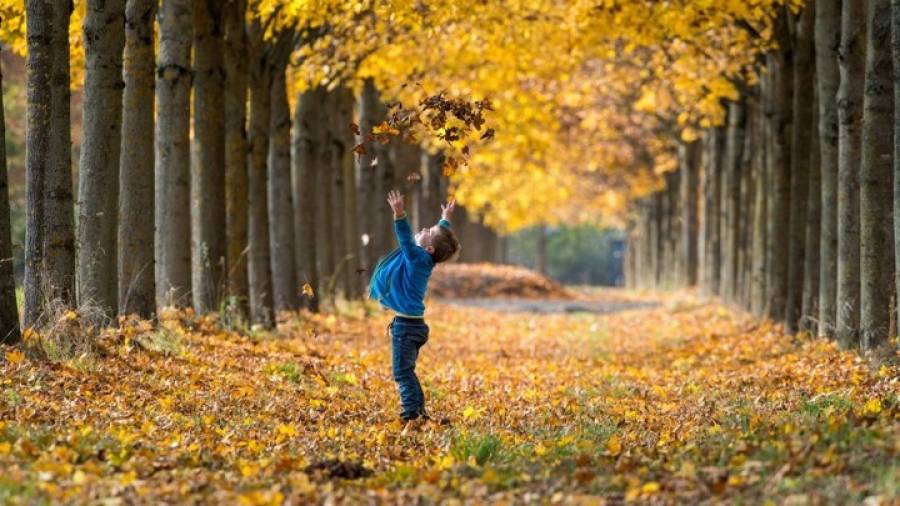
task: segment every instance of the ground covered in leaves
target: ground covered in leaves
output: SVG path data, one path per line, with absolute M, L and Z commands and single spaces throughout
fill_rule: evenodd
M 182 502 L 260 504 L 335 502 L 473 502 L 503 500 L 590 504 L 723 502 L 808 504 L 897 503 L 900 441 L 897 368 L 871 370 L 852 353 L 840 352 L 831 342 L 785 337 L 777 328 L 753 323 L 749 318 L 682 294 L 654 307 L 609 314 L 522 315 L 429 304 L 430 337 L 418 365 L 431 412 L 452 422 L 404 428 L 397 419 L 398 400 L 390 373 L 387 314 L 365 317 L 360 307 L 345 307 L 339 314 L 293 316 L 277 334 L 240 335 L 223 331 L 221 322 L 171 313 L 158 331 L 136 322 L 105 336 L 96 354 L 51 362 L 35 360 L 13 349 L 0 354 L 0 503 L 83 502 Z

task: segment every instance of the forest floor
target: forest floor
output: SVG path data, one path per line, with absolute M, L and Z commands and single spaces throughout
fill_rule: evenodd
M 824 340 L 785 337 L 777 328 L 685 293 L 661 297 L 614 291 L 578 292 L 578 303 L 610 311 L 515 312 L 520 303 L 492 309 L 431 301 L 427 314 L 432 333 L 417 366 L 432 416 L 449 418 L 449 425 L 432 422 L 405 428 L 398 419 L 398 396 L 391 375 L 386 313 L 365 316 L 362 306 L 342 306 L 337 313 L 293 315 L 274 333 L 238 334 L 213 319 L 170 312 L 157 330 L 142 322 L 126 322 L 119 330 L 106 332 L 93 352 L 46 362 L 12 349 L 0 354 L 0 504 L 53 502 L 263 504 L 341 503 L 480 502 L 504 501 L 573 504 L 676 503 L 898 504 L 900 421 L 897 368 L 870 369 L 862 360 Z

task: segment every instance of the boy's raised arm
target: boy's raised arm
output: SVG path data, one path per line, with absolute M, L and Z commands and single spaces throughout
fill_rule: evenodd
M 405 212 L 404 200 L 404 196 L 396 190 L 391 190 L 388 195 L 387 200 L 393 212 L 395 233 L 400 247 L 404 254 L 411 258 L 415 250 L 415 243 L 410 225 Z

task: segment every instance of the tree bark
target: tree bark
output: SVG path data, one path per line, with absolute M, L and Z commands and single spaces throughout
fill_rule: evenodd
M 248 233 L 248 274 L 251 321 L 265 328 L 274 327 L 273 292 L 270 252 L 267 183 L 267 158 L 269 129 L 271 114 L 271 105 L 269 61 L 263 39 L 262 28 L 257 20 L 250 25 L 248 34 L 249 54 L 249 90 L 250 98 L 248 176 L 248 202 L 249 210 Z
M 225 139 L 223 39 L 224 35 L 222 15 L 224 0 L 195 0 L 194 65 L 195 92 L 194 97 L 194 137 L 197 162 L 191 169 L 191 200 L 195 211 L 192 215 L 192 284 L 194 308 L 200 314 L 217 309 L 223 290 L 227 269 L 225 263 L 226 250 L 225 189 Z
M 762 78 L 760 85 L 760 99 L 755 108 L 757 142 L 754 148 L 754 197 L 752 247 L 752 268 L 750 283 L 750 310 L 758 319 L 765 314 L 767 282 L 767 248 L 769 240 L 768 233 L 768 211 L 769 191 L 770 187 L 768 177 L 768 156 L 770 151 L 769 134 L 770 119 L 767 114 L 771 100 L 772 80 L 770 75 Z
M 343 116 L 341 109 L 340 88 L 328 92 L 326 101 L 327 121 L 322 127 L 327 129 L 328 135 L 327 145 L 329 160 L 327 167 L 330 177 L 331 193 L 330 191 L 332 221 L 329 234 L 332 242 L 334 268 L 332 272 L 333 280 L 333 298 L 342 292 L 344 296 L 349 298 L 348 283 L 348 271 L 350 266 L 346 240 L 346 222 L 344 214 L 345 206 L 345 173 L 343 166 L 345 159 L 345 153 L 350 148 L 345 145 L 339 122 Z M 345 123 L 342 128 L 348 128 Z
M 797 38 L 794 50 L 793 118 L 792 122 L 790 178 L 790 213 L 787 304 L 785 311 L 786 330 L 790 333 L 796 332 L 799 328 L 802 307 L 807 217 L 807 206 L 810 181 L 810 129 L 813 125 L 813 96 L 808 85 L 815 82 L 814 53 L 813 43 L 815 7 L 814 2 L 807 2 L 800 15 L 797 25 Z
M 297 278 L 295 260 L 293 207 L 291 192 L 290 129 L 290 111 L 287 99 L 285 67 L 287 61 L 280 61 L 275 63 L 270 89 L 271 95 L 271 111 L 268 162 L 268 212 L 270 231 L 271 268 L 273 283 L 274 307 L 276 311 L 284 311 L 293 310 L 299 307 Z
M 154 117 L 154 81 L 155 59 L 153 19 L 157 8 L 157 0 L 128 0 L 125 13 L 126 38 L 124 58 L 125 85 L 123 107 L 120 170 L 118 249 L 118 280 L 119 312 L 123 314 L 133 313 L 148 319 L 155 311 L 154 252 L 154 224 L 146 217 L 154 212 Z
M 737 264 L 736 293 L 735 301 L 743 308 L 750 309 L 750 277 L 752 270 L 752 245 L 754 193 L 756 172 L 754 168 L 759 150 L 759 133 L 758 116 L 753 112 L 757 110 L 756 104 L 758 100 L 758 90 L 753 90 L 750 95 L 746 98 L 745 107 L 746 126 L 740 166 L 740 181 L 738 215 L 739 226 Z
M 769 305 L 767 313 L 774 320 L 783 320 L 786 315 L 785 310 L 787 306 L 790 243 L 787 239 L 789 235 L 791 188 L 791 152 L 789 143 L 791 138 L 793 114 L 792 108 L 793 86 L 793 53 L 788 31 L 786 13 L 782 13 L 777 19 L 777 36 L 782 48 L 769 56 L 771 65 L 775 73 L 774 101 L 772 105 L 774 113 L 773 138 L 773 164 L 771 181 L 774 193 L 771 208 L 770 221 L 772 225 L 769 235 L 771 239 L 768 255 L 772 262 L 769 280 Z
M 155 211 L 156 285 L 158 306 L 174 305 L 183 306 L 190 304 L 191 275 L 190 180 L 190 135 L 191 53 L 193 34 L 193 2 L 189 0 L 167 0 L 162 3 L 159 16 L 160 34 L 156 89 L 157 103 L 155 175 Z
M 317 231 L 324 228 L 318 221 L 316 195 L 320 193 L 319 175 L 322 156 L 320 152 L 323 148 L 323 138 L 321 130 L 322 118 L 321 104 L 324 98 L 324 90 L 318 87 L 300 94 L 297 104 L 297 111 L 294 123 L 297 133 L 297 155 L 294 160 L 296 181 L 294 198 L 297 250 L 298 279 L 300 283 L 308 283 L 313 290 L 313 295 L 306 295 L 305 304 L 312 311 L 318 311 L 319 303 L 320 280 L 317 267 Z
M 894 314 L 895 332 L 897 327 L 896 322 L 900 322 L 900 304 L 897 299 L 900 292 L 900 107 L 896 104 L 900 103 L 900 80 L 897 76 L 900 71 L 900 0 L 892 0 L 892 62 L 895 75 L 894 82 L 894 136 L 893 140 L 894 146 L 893 157 L 893 221 L 895 269 L 894 297 L 893 302 L 894 308 L 899 312 Z
M 353 121 L 354 101 L 354 96 L 351 90 L 345 87 L 341 87 L 336 90 L 336 114 L 331 123 L 334 129 L 334 134 L 338 142 L 335 161 L 342 173 L 343 191 L 343 204 L 340 215 L 343 222 L 345 257 L 345 264 L 344 287 L 345 297 L 349 299 L 360 299 L 362 292 L 360 254 L 361 243 L 358 222 L 358 210 L 356 176 L 356 165 L 352 149 L 354 145 L 354 138 L 350 125 Z
M 122 54 L 124 47 L 124 0 L 91 0 L 87 2 L 83 29 L 85 48 L 85 71 L 83 117 L 83 136 L 79 174 L 78 203 L 78 246 L 77 250 L 78 298 L 79 306 L 96 306 L 108 316 L 114 315 L 118 307 L 116 250 L 122 106 Z
M 865 84 L 863 119 L 862 161 L 860 171 L 860 335 L 861 347 L 864 351 L 879 352 L 888 343 L 894 290 L 894 244 L 892 216 L 893 206 L 893 130 L 884 126 L 893 123 L 894 108 L 891 42 L 891 0 L 869 0 L 868 10 Z
M 838 205 L 838 161 L 839 135 L 837 93 L 840 82 L 838 63 L 841 27 L 841 0 L 818 0 L 816 8 L 816 30 L 815 37 L 817 92 L 819 117 L 818 129 L 820 152 L 821 192 L 821 220 L 819 294 L 818 335 L 825 337 L 835 336 L 837 288 Z
M 808 203 L 806 217 L 806 239 L 802 308 L 800 322 L 800 329 L 813 335 L 817 335 L 818 319 L 819 312 L 818 307 L 820 283 L 820 251 L 822 210 L 821 203 L 821 180 L 819 135 L 812 135 L 810 144 L 811 150 L 809 171 Z M 818 125 L 818 115 L 814 114 L 813 126 Z
M 704 219 L 705 245 L 704 264 L 702 269 L 705 295 L 715 295 L 719 294 L 721 275 L 721 251 L 720 218 L 722 157 L 724 144 L 723 139 L 724 134 L 722 128 L 712 128 L 706 133 L 704 160 Z
M 376 218 L 379 206 L 378 201 L 382 196 L 376 194 L 377 186 L 377 164 L 384 162 L 377 157 L 376 141 L 367 140 L 372 131 L 373 126 L 379 124 L 385 113 L 384 107 L 381 103 L 379 93 L 372 78 L 365 79 L 359 104 L 360 134 L 357 138 L 356 143 L 364 145 L 365 153 L 356 157 L 357 171 L 359 175 L 359 197 L 358 220 L 361 234 L 367 238 L 361 249 L 361 261 L 362 267 L 370 270 L 374 265 L 377 258 L 374 253 L 374 242 Z
M 15 282 L 13 271 L 13 263 L 8 176 L 5 142 L 0 145 L 0 344 L 14 345 L 21 340 L 18 311 L 16 303 Z M 0 139 L 5 139 L 5 117 L 2 93 L 0 93 Z M 3 81 L 2 68 L 0 68 L 0 90 L 3 89 Z
M 547 234 L 546 225 L 542 224 L 538 226 L 537 234 L 536 257 L 537 270 L 541 274 L 545 276 L 547 275 Z
M 51 102 L 52 92 L 50 82 L 53 52 L 51 46 L 52 29 L 51 16 L 52 7 L 44 0 L 28 0 L 26 4 L 26 27 L 28 47 L 27 66 L 27 118 L 26 141 L 26 234 L 24 290 L 25 299 L 23 321 L 24 327 L 37 326 L 43 312 L 44 296 L 43 247 L 45 208 L 45 189 L 46 173 L 51 170 L 49 152 L 50 142 L 53 135 L 50 109 L 45 105 Z
M 865 68 L 866 12 L 865 2 L 843 1 L 842 6 L 841 38 L 839 66 L 840 80 L 837 103 L 839 119 L 838 200 L 838 248 L 836 309 L 837 313 L 836 333 L 841 344 L 847 347 L 857 345 L 859 337 L 860 285 L 859 174 L 861 159 L 861 142 L 862 110 Z
M 698 267 L 698 205 L 699 181 L 698 166 L 700 154 L 701 143 L 697 142 L 686 143 L 682 142 L 679 146 L 679 157 L 682 176 L 680 180 L 681 184 L 682 219 L 681 226 L 681 254 L 683 258 L 683 278 L 686 286 L 693 286 L 697 283 Z
M 721 294 L 724 299 L 733 302 L 737 299 L 738 258 L 740 231 L 740 184 L 743 154 L 746 131 L 746 113 L 745 101 L 729 102 L 728 124 L 726 146 L 725 164 L 723 169 L 724 183 L 722 190 L 722 200 L 724 221 L 721 225 L 722 251 L 722 287 Z
M 224 101 L 225 123 L 224 127 L 225 145 L 226 241 L 226 257 L 228 292 L 237 311 L 243 316 L 249 315 L 249 294 L 247 257 L 248 253 L 248 220 L 249 216 L 248 197 L 247 156 L 248 145 L 246 128 L 248 91 L 247 76 L 247 37 L 245 29 L 246 0 L 228 0 L 224 14 L 224 64 L 225 76 Z

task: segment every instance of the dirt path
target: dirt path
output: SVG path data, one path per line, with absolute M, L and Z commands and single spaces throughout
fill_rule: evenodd
M 550 314 L 559 313 L 584 313 L 607 314 L 630 310 L 651 308 L 660 305 L 655 301 L 626 301 L 592 300 L 531 299 L 517 298 L 463 298 L 461 299 L 441 299 L 440 302 L 448 305 L 474 307 L 498 312 L 511 313 Z

